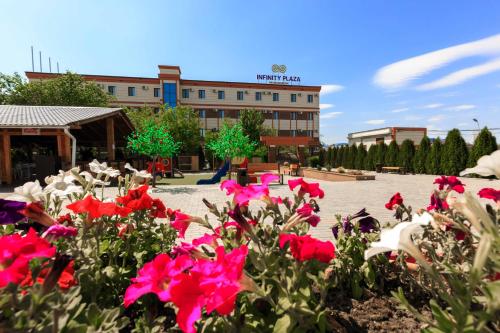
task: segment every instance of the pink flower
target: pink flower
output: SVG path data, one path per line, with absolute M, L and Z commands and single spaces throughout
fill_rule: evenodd
M 78 233 L 78 229 L 74 227 L 68 227 L 60 224 L 56 224 L 51 226 L 42 234 L 44 238 L 48 236 L 54 236 L 55 238 L 66 237 L 75 237 Z
M 190 216 L 179 211 L 175 211 L 175 220 L 171 222 L 171 226 L 175 229 L 179 231 L 179 235 L 182 239 L 183 238 L 185 237 L 185 233 L 187 229 L 191 223 L 199 220 L 199 218 Z
M 399 206 L 403 204 L 403 199 L 399 192 L 398 192 L 392 196 L 388 203 L 385 204 L 385 207 L 390 210 L 394 210 L 394 206 Z
M 302 207 L 297 209 L 296 211 L 299 216 L 306 219 L 306 223 L 307 222 L 315 228 L 320 221 L 320 217 L 312 213 L 315 211 L 313 209 L 310 204 L 305 203 Z
M 275 174 L 269 173 L 265 173 L 267 174 L 262 174 L 260 177 L 262 185 L 268 186 L 271 182 L 279 180 L 279 176 Z
M 478 196 L 481 198 L 489 199 L 494 200 L 497 204 L 500 200 L 500 190 L 496 190 L 492 188 L 483 188 L 478 192 Z
M 458 193 L 463 193 L 464 191 L 464 187 L 465 185 L 455 176 L 442 176 L 434 180 L 434 184 L 439 184 L 439 190 L 443 190 L 447 184 L 447 191 L 451 191 L 452 190 L 457 192 Z
M 193 260 L 187 255 L 180 256 L 173 260 L 166 254 L 160 254 L 150 262 L 146 263 L 139 271 L 137 277 L 131 279 L 132 283 L 127 289 L 124 296 L 124 306 L 127 307 L 133 303 L 142 296 L 148 293 L 155 293 L 161 301 L 166 302 L 171 301 L 170 286 L 170 282 L 184 271 L 193 266 Z
M 324 194 L 323 190 L 319 188 L 319 183 L 308 183 L 301 178 L 296 178 L 298 179 L 290 179 L 288 182 L 290 190 L 292 190 L 293 191 L 296 187 L 300 185 L 300 188 L 298 194 L 301 198 L 302 197 L 307 193 L 312 198 L 316 197 L 323 198 Z
M 32 258 L 49 258 L 55 255 L 56 249 L 46 240 L 38 236 L 34 229 L 30 229 L 24 237 L 18 234 L 7 235 L 0 237 L 0 289 L 11 283 L 19 284 L 29 274 L 29 263 Z
M 205 233 L 204 235 L 198 238 L 192 240 L 192 244 L 195 246 L 199 246 L 205 244 L 206 244 L 214 248 L 217 248 L 218 246 L 217 239 L 220 238 L 218 235 L 212 234 L 212 235 Z
M 224 190 L 225 188 L 227 196 L 228 195 L 234 194 L 233 201 L 234 203 L 242 205 L 247 205 L 249 201 L 255 199 L 259 200 L 263 197 L 269 195 L 268 185 L 263 183 L 262 185 L 252 185 L 242 186 L 238 184 L 233 180 L 226 180 L 221 183 L 220 189 Z
M 294 258 L 299 261 L 303 261 L 315 259 L 321 262 L 328 263 L 335 257 L 335 246 L 329 241 L 320 241 L 308 235 L 300 236 L 293 234 L 280 234 L 279 242 L 280 248 L 284 248 L 287 243 L 290 243 L 290 250 Z

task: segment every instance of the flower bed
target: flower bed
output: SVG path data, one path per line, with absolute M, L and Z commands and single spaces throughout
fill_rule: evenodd
M 241 186 L 232 180 L 225 180 L 220 186 L 230 199 L 221 207 L 203 199 L 211 220 L 167 207 L 162 201 L 152 196 L 144 181 L 152 175 L 130 168 L 131 174 L 123 176 L 116 170 L 95 161 L 90 164 L 91 173 L 74 169 L 46 179 L 47 186 L 43 188 L 36 181 L 15 189 L 15 196 L 0 200 L 0 291 L 0 331 L 66 332 L 79 331 L 132 332 L 182 331 L 187 332 L 314 332 L 363 330 L 369 332 L 381 330 L 415 332 L 424 327 L 434 332 L 467 331 L 499 331 L 500 252 L 499 209 L 500 191 L 492 188 L 481 190 L 478 195 L 492 200 L 496 205 L 483 207 L 458 178 L 441 176 L 435 180 L 436 188 L 426 209 L 414 209 L 405 203 L 403 195 L 396 193 L 385 206 L 394 212 L 393 228 L 381 230 L 379 221 L 364 209 L 354 214 L 336 217 L 330 240 L 320 241 L 307 233 L 321 223 L 320 204 L 325 195 L 318 183 L 308 183 L 301 178 L 289 179 L 290 197 L 273 197 L 268 185 L 278 177 L 270 174 L 261 175 L 262 184 Z M 206 228 L 206 234 L 189 242 L 185 241 L 184 234 L 193 223 Z M 112 177 L 118 178 L 119 193 L 116 198 L 103 197 L 104 188 Z M 260 201 L 259 209 L 250 209 L 250 201 Z M 407 311 L 397 310 L 397 303 Z
M 357 174 L 341 173 L 336 171 L 332 171 L 320 170 L 309 168 L 302 168 L 301 171 L 302 176 L 308 178 L 329 181 L 352 181 L 371 180 L 375 180 L 375 175 Z

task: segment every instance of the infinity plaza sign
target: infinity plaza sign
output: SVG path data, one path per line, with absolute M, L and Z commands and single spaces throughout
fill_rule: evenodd
M 294 76 L 280 75 L 286 73 L 287 69 L 286 65 L 281 65 L 274 64 L 272 67 L 272 72 L 278 74 L 271 74 L 273 75 L 265 74 L 257 74 L 257 80 L 262 80 L 272 84 L 287 84 L 300 83 L 301 81 L 300 76 Z

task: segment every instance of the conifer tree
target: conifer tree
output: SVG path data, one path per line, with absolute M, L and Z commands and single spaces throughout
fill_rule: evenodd
M 418 148 L 417 149 L 415 154 L 414 165 L 414 172 L 418 174 L 425 174 L 428 172 L 426 168 L 427 164 L 427 159 L 430 152 L 431 146 L 429 138 L 426 136 L 424 136 L 421 141 Z
M 332 150 L 331 167 L 336 167 L 336 164 L 338 156 L 338 149 L 337 147 L 333 147 Z
M 326 161 L 326 165 L 330 166 L 330 167 L 332 166 L 333 154 L 333 149 L 330 145 L 327 150 Z
M 354 145 L 349 146 L 347 156 L 347 163 L 346 168 L 350 169 L 354 169 L 355 167 L 355 161 L 357 153 L 357 148 L 356 144 L 352 144 Z
M 441 141 L 440 137 L 436 138 L 432 144 L 429 154 L 427 157 L 426 162 L 426 168 L 427 174 L 438 175 L 442 174 L 441 162 L 442 156 L 442 148 L 443 146 L 441 142 Z
M 474 141 L 474 143 L 469 155 L 468 164 L 469 167 L 473 167 L 477 164 L 477 160 L 484 155 L 488 155 L 497 150 L 498 148 L 495 136 L 493 136 L 491 132 L 486 127 L 481 130 L 479 134 Z
M 375 164 L 378 145 L 374 144 L 373 144 L 369 147 L 368 151 L 367 156 L 365 160 L 365 169 L 371 171 L 375 170 Z
M 367 153 L 365 146 L 362 144 L 360 144 L 358 148 L 357 146 L 357 150 L 354 162 L 354 168 L 360 170 L 364 168 L 364 165 Z
M 376 157 L 374 165 L 380 164 L 381 166 L 385 165 L 385 159 L 387 151 L 387 145 L 384 143 L 386 142 L 382 142 L 377 144 Z
M 388 166 L 393 167 L 398 165 L 398 162 L 399 148 L 395 140 L 392 140 L 388 147 L 385 158 L 385 166 Z
M 325 162 L 326 158 L 325 150 L 322 146 L 319 151 L 318 160 L 319 160 L 319 164 L 321 167 L 325 166 Z
M 457 129 L 452 129 L 448 133 L 443 146 L 443 151 L 441 160 L 442 172 L 446 175 L 457 175 L 466 168 L 468 159 L 468 150 L 465 141 L 462 137 L 460 131 Z
M 413 167 L 415 151 L 415 147 L 413 141 L 409 139 L 405 139 L 402 143 L 398 156 L 398 166 L 402 167 L 407 172 L 413 172 Z

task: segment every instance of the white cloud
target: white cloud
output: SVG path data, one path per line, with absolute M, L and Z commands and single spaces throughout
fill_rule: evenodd
M 407 111 L 410 109 L 407 107 L 403 108 L 401 108 L 395 109 L 390 112 L 394 113 L 398 113 Z
M 433 104 L 428 104 L 421 107 L 424 109 L 432 109 L 439 108 L 443 106 L 443 104 L 439 103 L 431 103 Z
M 323 119 L 332 119 L 336 118 L 344 112 L 330 112 L 328 113 L 320 114 L 320 118 Z
M 414 121 L 423 119 L 423 117 L 414 115 L 409 115 L 405 117 L 404 120 L 410 121 Z
M 442 88 L 457 85 L 465 82 L 471 79 L 484 75 L 497 71 L 500 71 L 500 58 L 495 59 L 495 60 L 484 63 L 480 65 L 470 67 L 454 72 L 434 81 L 418 86 L 416 90 L 420 90 L 424 91 Z
M 426 120 L 429 122 L 438 122 L 446 118 L 445 117 L 445 116 L 441 114 L 437 114 L 439 115 L 436 115 Z
M 375 84 L 383 88 L 390 89 L 395 89 L 402 88 L 408 85 L 413 81 L 435 70 L 463 58 L 480 55 L 500 55 L 500 34 L 486 38 L 446 48 L 396 62 L 381 68 L 377 71 L 373 80 Z M 465 77 L 469 77 L 477 72 L 478 68 L 466 74 Z M 460 74 L 459 78 L 463 78 L 464 74 Z M 485 72 L 484 68 L 478 72 Z
M 333 104 L 324 103 L 320 103 L 320 109 L 322 110 L 332 108 L 336 106 Z
M 338 92 L 344 89 L 344 86 L 335 84 L 324 84 L 326 85 L 321 85 L 321 89 L 320 94 L 322 96 L 329 94 Z
M 476 105 L 468 104 L 464 104 L 460 105 L 457 105 L 446 108 L 446 110 L 453 111 L 462 111 L 474 109 L 476 108 Z
M 469 123 L 463 122 L 462 123 L 458 123 L 457 126 L 458 127 L 464 127 L 469 125 Z
M 385 122 L 385 120 L 379 119 L 375 120 L 369 120 L 364 122 L 367 124 L 374 125 L 378 125 L 386 123 Z

